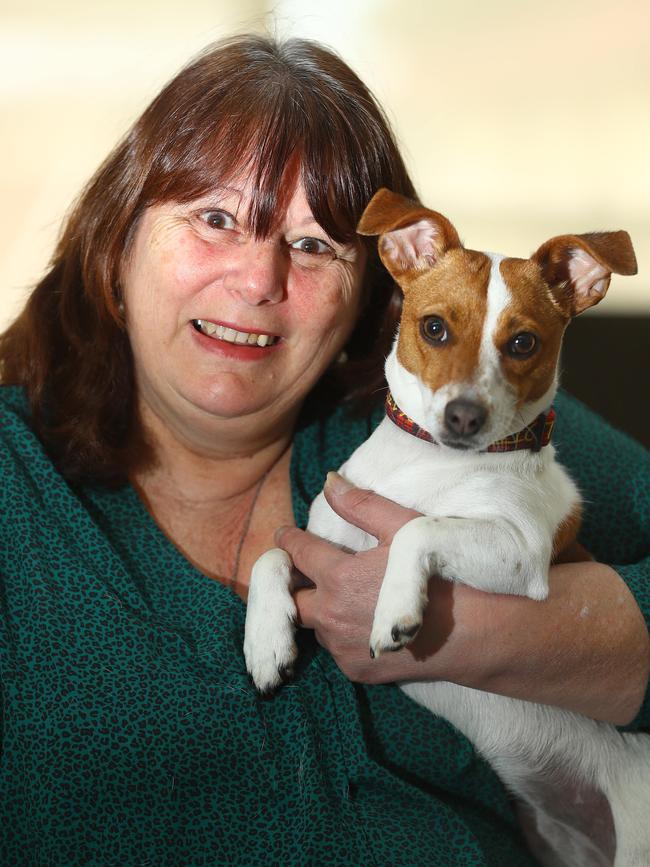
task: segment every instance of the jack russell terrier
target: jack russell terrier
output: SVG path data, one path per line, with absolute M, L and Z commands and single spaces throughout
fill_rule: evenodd
M 422 513 L 394 534 L 369 640 L 371 656 L 401 648 L 414 637 L 422 622 L 429 577 L 434 573 L 488 592 L 515 594 L 542 601 L 548 594 L 548 571 L 552 557 L 577 535 L 582 501 L 575 485 L 556 458 L 550 439 L 562 332 L 572 317 L 603 299 L 612 274 L 636 274 L 636 259 L 626 231 L 556 236 L 526 260 L 464 249 L 452 224 L 440 215 L 383 188 L 372 198 L 357 227 L 361 235 L 377 235 L 381 259 L 404 293 L 400 327 L 385 368 L 389 389 L 386 418 L 339 470 L 347 480 Z M 570 712 L 444 682 L 401 683 L 405 694 L 455 725 L 487 760 L 522 806 L 528 837 L 546 867 L 648 867 L 650 863 L 650 735 L 621 733 L 614 726 Z M 295 659 L 295 607 L 290 593 L 292 564 L 287 552 L 275 548 L 258 559 L 251 576 L 244 649 L 248 669 L 257 688 L 266 693 L 278 686 Z M 376 546 L 376 539 L 337 516 L 320 493 L 311 507 L 308 530 L 350 550 L 364 550 Z M 592 805 L 605 809 L 607 820 L 597 831 Z

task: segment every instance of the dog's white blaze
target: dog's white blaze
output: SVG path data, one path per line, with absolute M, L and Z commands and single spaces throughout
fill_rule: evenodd
M 490 277 L 487 292 L 487 305 L 479 355 L 479 379 L 488 377 L 492 380 L 498 373 L 500 366 L 500 355 L 494 340 L 497 324 L 502 313 L 512 301 L 512 294 L 506 285 L 500 270 L 500 263 L 505 258 L 502 254 L 485 253 L 492 262 Z
M 488 417 L 480 440 L 486 439 L 486 443 L 514 431 L 510 430 L 518 396 L 505 378 L 501 366 L 501 354 L 495 342 L 495 336 L 500 317 L 504 311 L 512 303 L 512 295 L 501 274 L 500 265 L 505 256 L 493 253 L 485 253 L 492 263 L 487 292 L 487 301 L 477 368 L 472 390 L 474 397 L 488 409 Z
M 513 300 L 512 292 L 505 282 L 499 266 L 505 257 L 500 254 L 486 253 L 492 262 L 491 271 L 487 294 L 487 307 L 482 336 L 476 381 L 477 396 L 489 410 L 489 417 L 483 433 L 493 440 L 514 432 L 528 424 L 551 405 L 557 389 L 557 369 L 553 379 L 546 392 L 536 400 L 518 407 L 519 396 L 504 376 L 501 367 L 501 354 L 495 342 L 496 332 L 500 317 Z

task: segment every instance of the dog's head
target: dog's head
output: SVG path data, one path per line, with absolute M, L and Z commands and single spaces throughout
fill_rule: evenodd
M 612 273 L 636 274 L 636 261 L 629 235 L 624 231 L 558 236 L 546 242 L 528 259 L 512 258 L 465 249 L 449 219 L 385 189 L 377 192 L 363 214 L 357 230 L 364 235 L 378 235 L 379 256 L 403 291 L 404 303 L 397 342 L 386 369 L 389 386 L 399 406 L 437 441 L 457 449 L 483 449 L 496 440 L 522 429 L 551 404 L 557 385 L 557 367 L 563 331 L 571 318 L 604 298 Z

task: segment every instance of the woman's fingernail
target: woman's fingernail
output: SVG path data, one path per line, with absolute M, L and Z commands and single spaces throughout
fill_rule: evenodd
M 350 482 L 338 473 L 334 471 L 330 471 L 327 475 L 325 485 L 328 490 L 334 494 L 341 495 L 350 490 L 353 486 Z

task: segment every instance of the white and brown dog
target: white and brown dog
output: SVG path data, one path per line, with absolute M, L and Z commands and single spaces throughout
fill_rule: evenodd
M 452 224 L 443 216 L 383 189 L 369 203 L 358 228 L 362 235 L 379 235 L 380 258 L 403 290 L 404 302 L 399 332 L 385 366 L 390 393 L 386 418 L 339 470 L 349 481 L 423 513 L 395 533 L 369 639 L 371 655 L 399 648 L 411 640 L 421 625 L 429 578 L 433 573 L 489 592 L 516 594 L 539 600 L 546 598 L 551 557 L 575 536 L 580 520 L 580 496 L 572 480 L 557 462 L 549 440 L 562 334 L 571 318 L 604 297 L 612 273 L 634 274 L 637 264 L 627 232 L 559 236 L 546 242 L 528 261 L 464 249 Z M 566 711 L 441 682 L 401 684 L 407 695 L 452 723 L 470 739 L 526 809 L 528 830 L 542 864 L 568 867 L 648 867 L 650 863 L 650 735 L 622 734 L 613 726 Z M 260 691 L 275 689 L 295 659 L 294 626 L 295 608 L 290 594 L 292 564 L 286 552 L 276 548 L 258 559 L 251 578 L 244 649 L 249 672 Z M 376 540 L 334 513 L 321 493 L 311 508 L 308 530 L 349 549 L 362 550 L 375 546 Z M 579 806 L 602 802 L 606 797 L 613 821 L 598 830 Z

